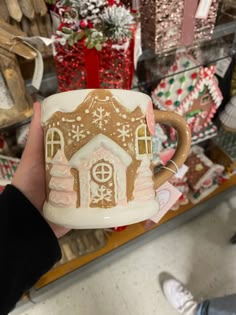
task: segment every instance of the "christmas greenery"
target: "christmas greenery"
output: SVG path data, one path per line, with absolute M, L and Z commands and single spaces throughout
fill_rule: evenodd
M 120 4 L 119 0 L 61 0 L 54 3 L 58 11 L 61 24 L 59 26 L 56 33 L 58 38 L 62 44 L 68 43 L 71 47 L 78 41 L 84 39 L 85 45 L 89 48 L 96 48 L 97 50 L 101 50 L 103 45 L 108 39 L 116 43 L 122 43 L 132 37 L 131 26 L 134 20 L 129 10 Z M 51 2 L 53 0 L 47 0 Z

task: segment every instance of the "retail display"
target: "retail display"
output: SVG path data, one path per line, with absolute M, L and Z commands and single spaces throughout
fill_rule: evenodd
M 181 195 L 178 200 L 171 209 L 171 210 L 175 211 L 179 209 L 180 206 L 185 205 L 189 203 L 189 196 L 188 198 L 189 189 L 187 176 L 185 176 L 182 178 L 178 178 L 175 176 L 174 176 L 170 179 L 170 183 L 175 187 L 181 192 Z
M 236 171 L 236 140 L 235 133 L 229 131 L 222 127 L 221 127 L 218 132 L 217 137 L 214 138 L 212 142 L 213 144 L 214 145 L 209 148 L 212 150 L 209 150 L 208 155 L 215 161 L 225 166 L 228 175 L 233 175 Z
M 142 39 L 144 48 L 152 49 L 154 52 L 160 54 L 179 47 L 186 46 L 198 43 L 204 40 L 210 39 L 213 32 L 217 15 L 218 4 L 219 0 L 208 1 L 206 5 L 203 8 L 203 1 L 193 0 L 170 1 L 166 0 L 161 1 L 157 0 L 150 1 L 148 0 L 141 0 L 141 13 Z
M 0 86 L 1 90 L 0 95 L 0 126 L 1 128 L 18 122 L 31 107 L 32 101 L 30 96 L 26 89 L 24 80 L 22 76 L 19 64 L 17 57 L 19 56 L 29 60 L 34 60 L 38 54 L 34 50 L 23 42 L 15 37 L 20 36 L 25 36 L 27 35 L 16 27 L 4 22 L 0 20 Z M 25 115 L 30 116 L 30 112 Z
M 236 96 L 235 96 L 231 98 L 230 102 L 226 105 L 224 109 L 221 113 L 219 117 L 220 120 L 223 127 L 227 130 L 232 132 L 236 132 Z
M 224 0 L 222 4 L 221 9 L 220 21 L 222 22 L 226 22 L 235 21 L 236 19 L 236 4 L 234 0 Z
M 230 90 L 231 96 L 236 96 L 236 64 L 234 63 L 232 74 L 231 85 Z
M 50 37 L 52 34 L 52 25 L 48 9 L 46 5 L 44 0 L 15 0 L 13 1 L 1 1 L 0 24 L 0 28 L 4 22 L 15 26 L 19 30 L 23 31 L 25 35 L 18 35 L 23 37 L 31 36 L 35 36 Z M 47 55 L 51 54 L 51 50 L 41 44 L 39 48 L 42 53 Z
M 59 87 L 60 91 L 74 90 L 80 88 L 117 88 L 130 89 L 132 82 L 134 70 L 134 41 L 136 26 L 132 15 L 129 9 L 119 4 L 119 1 L 109 1 L 103 0 L 97 1 L 92 0 L 88 1 L 69 1 L 65 3 L 61 1 L 56 2 L 56 6 L 58 11 L 58 24 L 56 32 L 54 36 L 54 55 Z M 66 67 L 67 71 L 63 71 Z
M 213 163 L 204 153 L 204 149 L 198 146 L 192 147 L 190 155 L 185 163 L 189 168 L 189 169 L 186 175 L 190 189 L 189 198 L 193 204 L 198 202 L 209 194 L 213 192 L 218 186 L 221 177 L 224 171 L 224 167 L 221 165 Z
M 42 120 L 45 134 L 45 141 L 47 184 L 47 201 L 44 207 L 44 213 L 47 219 L 53 222 L 75 228 L 100 228 L 121 226 L 141 221 L 150 217 L 158 211 L 159 207 L 155 197 L 154 184 L 156 188 L 160 186 L 174 174 L 167 169 L 159 174 L 155 174 L 154 182 L 151 164 L 152 154 L 152 140 L 151 136 L 154 132 L 155 122 L 173 124 L 179 133 L 178 154 L 173 157 L 173 164 L 181 166 L 187 156 L 190 144 L 190 134 L 186 122 L 179 116 L 173 113 L 154 111 L 150 97 L 139 92 L 123 90 L 108 90 L 96 89 L 94 90 L 80 90 L 56 94 L 44 100 Z
M 235 0 L 196 0 L 164 1 L 150 0 L 24 0 L 0 1 L 0 184 L 0 193 L 13 176 L 20 160 L 13 158 L 23 153 L 30 125 L 21 125 L 22 117 L 30 121 L 32 99 L 43 101 L 42 120 L 45 138 L 47 200 L 44 209 L 45 217 L 54 222 L 76 228 L 59 240 L 63 258 L 34 287 L 38 289 L 139 236 L 169 220 L 192 210 L 193 205 L 207 200 L 235 185 L 236 181 L 235 101 L 236 89 L 236 67 L 231 77 L 231 64 L 225 76 L 219 74 L 219 62 L 234 61 L 235 10 Z M 176 112 L 185 118 L 192 132 L 192 145 L 204 141 L 200 146 L 193 146 L 186 163 L 188 171 L 183 167 L 179 170 L 171 160 L 175 153 L 177 134 L 173 128 L 162 123 L 154 124 L 154 118 L 163 114 L 153 112 L 149 96 L 131 94 L 130 88 L 151 94 L 155 107 L 162 110 L 164 116 Z M 29 79 L 36 52 L 17 37 L 41 36 L 53 39 L 53 49 L 39 46 L 45 60 L 43 88 L 35 94 Z M 222 98 L 220 87 L 223 95 L 227 95 L 231 79 L 231 98 L 224 108 L 226 98 L 218 111 Z M 60 91 L 79 90 L 50 96 L 44 102 L 42 98 L 56 92 L 58 86 Z M 218 3 L 222 3 L 217 19 L 215 33 L 210 41 L 215 25 Z M 165 177 L 163 185 L 155 187 L 155 181 Z M 119 93 L 119 88 L 126 89 L 124 98 Z M 114 90 L 93 90 L 93 88 L 114 88 Z M 138 30 L 141 21 L 142 45 Z M 149 203 L 154 202 L 150 212 Z M 44 93 L 45 84 L 49 91 Z M 106 225 L 101 223 L 106 218 Z
M 6 183 L 8 183 L 12 180 L 13 176 L 15 173 L 18 165 L 20 161 L 19 159 L 14 158 L 2 155 L 0 155 L 0 178 L 1 182 L 6 181 Z
M 56 267 L 74 259 L 88 254 L 96 251 L 104 247 L 107 243 L 107 238 L 108 232 L 104 230 L 73 230 L 58 240 L 61 248 L 62 256 L 61 260 L 54 266 Z
M 163 128 L 158 124 L 156 124 L 155 127 L 155 132 L 153 136 L 152 137 L 152 147 L 153 155 L 152 160 L 155 165 L 157 165 L 161 163 L 160 152 L 164 149 L 163 144 L 167 139 L 167 135 L 165 133 Z
M 152 94 L 153 100 L 156 107 L 162 110 L 174 111 L 185 117 L 192 132 L 193 139 L 195 140 L 209 136 L 212 131 L 215 132 L 215 128 L 212 124 L 212 119 L 221 103 L 223 97 L 220 90 L 215 75 L 215 66 L 205 67 L 198 66 L 197 62 L 189 55 L 185 54 L 180 54 L 177 57 L 175 62 L 169 70 L 170 75 L 162 80 L 155 89 Z

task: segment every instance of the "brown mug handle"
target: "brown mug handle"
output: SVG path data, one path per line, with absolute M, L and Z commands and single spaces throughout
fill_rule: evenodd
M 155 188 L 159 187 L 174 175 L 176 171 L 175 163 L 179 168 L 183 165 L 188 156 L 191 144 L 191 132 L 189 127 L 185 119 L 181 116 L 173 112 L 157 110 L 154 110 L 155 123 L 159 123 L 167 125 L 172 127 L 177 130 L 178 136 L 178 142 L 176 150 L 174 155 L 172 158 L 172 162 L 167 163 L 166 167 L 173 170 L 173 172 L 167 169 L 162 169 L 154 175 L 154 182 Z

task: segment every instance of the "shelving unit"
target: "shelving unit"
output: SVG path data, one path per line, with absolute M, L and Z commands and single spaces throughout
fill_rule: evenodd
M 67 275 L 73 271 L 116 249 L 134 239 L 143 235 L 151 230 L 156 229 L 161 225 L 189 211 L 193 211 L 196 205 L 191 203 L 182 206 L 176 211 L 169 211 L 158 224 L 151 223 L 151 221 L 147 221 L 131 225 L 121 232 L 113 232 L 108 234 L 108 240 L 106 246 L 94 252 L 72 260 L 64 264 L 55 267 L 47 273 L 35 284 L 34 289 L 39 290 L 60 278 Z M 177 52 L 193 51 L 200 56 L 199 65 L 206 65 L 215 64 L 219 61 L 227 58 L 232 57 L 236 54 L 236 21 L 225 24 L 217 25 L 215 29 L 211 40 L 201 44 L 201 48 L 197 47 L 190 47 L 179 50 Z M 176 55 L 176 50 L 164 56 L 158 56 L 149 51 L 145 51 L 139 60 L 137 70 L 138 78 L 134 84 L 133 89 L 149 92 L 154 85 L 162 79 L 172 75 L 168 70 Z M 45 68 L 50 68 L 50 72 L 44 77 L 41 88 L 42 97 L 44 97 L 57 92 L 56 75 L 51 68 L 52 58 L 49 58 Z M 225 182 L 216 190 L 197 205 L 202 204 L 209 200 L 226 191 L 236 185 L 236 175 L 233 175 L 230 179 Z M 0 131 L 4 132 L 16 127 L 20 124 L 25 123 L 30 121 L 32 114 L 32 110 L 22 116 L 18 117 L 10 125 L 0 126 Z M 213 55 L 208 55 L 204 53 L 209 45 L 215 47 L 216 53 Z M 30 91 L 32 88 L 29 81 L 26 86 Z M 29 64 L 26 68 L 22 63 L 25 72 L 29 71 Z M 225 49 L 223 38 L 226 38 L 227 45 Z M 190 67 L 184 71 L 195 69 Z M 9 111 L 10 116 L 15 115 Z M 53 91 L 49 88 L 53 86 Z M 28 73 L 24 75 L 27 77 Z
M 34 287 L 37 290 L 68 274 L 73 271 L 94 260 L 114 250 L 132 240 L 146 233 L 151 230 L 158 228 L 162 224 L 188 211 L 191 211 L 196 205 L 190 203 L 186 205 L 181 207 L 176 211 L 169 211 L 161 220 L 158 224 L 150 223 L 150 221 L 146 221 L 128 226 L 126 229 L 121 232 L 114 232 L 108 237 L 108 241 L 106 246 L 95 252 L 76 259 L 70 261 L 63 265 L 54 268 L 47 273 L 38 281 Z M 236 185 L 236 175 L 233 175 L 231 178 L 219 186 L 215 191 L 200 202 L 199 204 L 203 203 L 212 198 L 222 193 Z

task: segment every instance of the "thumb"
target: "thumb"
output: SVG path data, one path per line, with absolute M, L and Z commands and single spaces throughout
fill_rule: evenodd
M 43 130 L 41 126 L 41 105 L 39 102 L 35 102 L 33 106 L 33 118 L 30 125 L 30 128 L 28 137 L 25 150 L 24 151 L 24 155 L 29 154 L 36 155 L 36 153 L 39 157 L 41 155 L 44 149 L 43 146 L 44 146 L 43 141 Z

